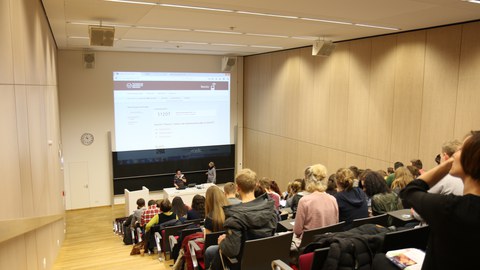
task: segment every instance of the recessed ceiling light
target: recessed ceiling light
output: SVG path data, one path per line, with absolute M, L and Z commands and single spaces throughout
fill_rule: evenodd
M 69 39 L 89 39 L 89 37 L 77 36 L 68 36 Z
M 331 20 L 320 19 L 310 18 L 302 17 L 301 20 L 313 21 L 318 22 L 322 22 L 327 23 L 338 24 L 351 25 L 354 23 L 348 22 L 337 21 Z
M 317 40 L 318 38 L 319 37 L 307 36 L 292 36 L 291 38 L 295 39 L 310 40 Z
M 195 29 L 192 31 L 199 32 L 211 33 L 224 34 L 243 34 L 239 32 L 223 31 L 209 30 Z
M 288 38 L 288 36 L 282 35 L 265 34 L 249 33 L 245 33 L 245 35 L 254 36 L 270 37 L 281 38 Z
M 198 42 L 182 41 L 167 41 L 170 43 L 188 44 L 197 45 L 208 45 L 208 43 L 204 42 Z
M 218 46 L 225 46 L 240 47 L 247 47 L 248 45 L 241 44 L 237 44 L 221 43 L 211 43 L 211 45 Z
M 156 3 L 140 1 L 123 0 L 105 0 L 103 1 L 110 2 L 125 3 L 129 4 L 133 4 L 150 5 L 159 5 Z
M 159 40 L 155 40 L 139 39 L 120 39 L 118 40 L 125 41 L 140 42 L 149 42 L 160 43 L 164 43 L 167 41 Z
M 401 29 L 397 28 L 388 27 L 372 25 L 365 24 L 361 24 L 357 23 L 353 25 L 361 27 L 376 28 L 381 29 L 392 30 L 397 31 Z
M 275 17 L 282 18 L 293 19 L 297 19 L 300 17 L 294 16 L 283 15 L 275 14 L 261 13 L 255 12 L 241 11 L 237 11 L 235 12 L 240 14 L 255 15 L 260 16 Z
M 184 5 L 168 4 L 158 4 L 161 6 L 168 7 L 181 8 L 190 9 L 203 10 L 210 11 L 227 12 L 234 12 L 233 10 L 221 9 L 205 7 L 191 6 Z
M 257 45 L 250 45 L 250 47 L 258 48 L 262 48 L 275 49 L 283 49 L 283 47 L 273 46 Z
M 146 29 L 162 30 L 171 31 L 192 31 L 191 29 L 177 28 L 159 27 L 149 26 L 145 26 L 137 25 L 139 26 L 135 26 L 135 28 Z

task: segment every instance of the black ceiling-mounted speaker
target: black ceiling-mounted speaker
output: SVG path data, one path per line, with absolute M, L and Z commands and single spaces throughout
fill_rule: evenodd
M 336 46 L 332 41 L 328 41 L 318 40 L 319 41 L 315 41 L 312 48 L 312 55 L 315 56 L 324 56 L 324 57 L 328 56 L 332 53 Z
M 113 46 L 115 29 L 114 27 L 94 26 L 89 26 L 90 46 Z
M 84 68 L 91 69 L 95 68 L 95 53 L 91 52 L 84 52 L 83 54 L 83 58 Z
M 232 70 L 236 63 L 236 57 L 223 57 L 222 60 L 222 72 L 230 72 Z

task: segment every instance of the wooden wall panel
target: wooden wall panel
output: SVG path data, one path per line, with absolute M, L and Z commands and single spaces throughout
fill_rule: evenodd
M 25 237 L 22 235 L 15 238 L 8 240 L 4 242 L 0 243 L 0 269 L 38 269 L 36 268 L 27 268 L 27 257 L 26 246 L 25 241 L 26 243 Z
M 369 126 L 368 131 L 367 154 L 369 157 L 382 160 L 388 160 L 390 156 L 390 148 L 392 134 L 393 102 L 394 95 L 395 67 L 396 52 L 395 48 L 396 44 L 396 36 L 385 36 L 372 39 L 372 57 L 371 66 L 372 68 L 370 81 L 371 83 L 368 120 Z
M 0 84 L 13 84 L 14 79 L 13 75 L 13 71 L 12 42 L 11 36 L 10 9 L 10 1 L 0 1 L 0 37 L 9 37 L 7 38 L 0 38 L 0 58 L 2 62 L 0 65 Z
M 28 42 L 32 41 L 24 36 L 30 34 L 30 35 L 34 32 L 26 27 L 26 22 L 28 19 L 29 15 L 24 12 L 29 9 L 27 1 L 10 0 L 11 30 L 11 36 L 12 44 L 16 44 L 13 47 L 12 53 L 14 64 L 12 69 L 14 76 L 14 82 L 17 84 L 26 84 L 26 79 L 25 75 L 27 54 L 25 54 L 26 47 Z
M 393 110 L 393 126 L 390 161 L 395 161 L 399 160 L 406 162 L 414 158 L 419 158 L 419 141 L 421 126 L 421 121 L 420 117 L 422 112 L 423 86 L 425 54 L 425 47 L 426 31 L 417 31 L 406 33 L 401 35 L 397 35 L 396 62 L 395 71 L 395 84 Z
M 45 107 L 46 103 L 45 96 L 45 86 L 27 86 L 28 125 L 28 129 L 30 134 L 29 139 L 30 148 L 31 180 L 25 183 L 32 185 L 33 191 L 33 207 L 35 215 L 44 215 L 48 214 L 46 204 L 50 195 L 50 187 L 47 183 L 48 174 L 47 167 L 48 169 L 47 156 L 47 132 L 46 111 Z
M 458 138 L 470 129 L 477 129 L 480 124 L 480 112 L 477 105 L 480 95 L 477 89 L 480 82 L 476 71 L 480 69 L 479 22 L 466 24 L 352 41 L 341 43 L 330 57 L 312 57 L 308 48 L 268 54 L 271 69 L 261 75 L 253 74 L 254 78 L 262 78 L 255 82 L 245 79 L 253 88 L 248 90 L 250 97 L 246 99 L 245 111 L 253 117 L 261 118 L 250 122 L 249 128 L 255 128 L 246 132 L 246 164 L 252 164 L 263 175 L 275 176 L 284 185 L 294 177 L 302 177 L 306 166 L 317 163 L 325 164 L 330 172 L 352 165 L 362 168 L 385 170 L 396 161 L 408 163 L 411 158 L 421 158 L 426 169 L 430 168 L 442 142 L 452 138 L 453 134 Z M 264 114 L 273 112 L 281 114 L 287 112 L 292 115 L 297 115 L 297 120 L 280 127 L 267 126 L 267 122 L 281 123 Z M 257 73 L 266 55 L 246 57 L 247 62 Z M 264 80 L 263 75 L 272 80 L 272 86 L 263 92 L 258 87 Z M 298 98 L 294 99 L 288 89 L 298 83 Z M 269 103 L 267 108 L 253 108 L 254 104 Z M 297 103 L 289 113 L 289 101 Z M 289 130 L 297 125 L 298 135 Z M 294 155 L 294 161 L 281 155 Z M 273 106 L 278 106 L 286 111 L 275 110 Z M 256 114 L 250 114 L 249 109 L 256 110 Z M 245 74 L 252 74 L 247 69 Z
M 22 199 L 18 206 L 21 209 L 24 216 L 35 216 L 33 205 L 34 205 L 33 198 L 33 188 L 31 184 L 31 176 L 30 147 L 29 138 L 28 117 L 27 91 L 25 85 L 15 85 L 16 109 L 18 140 L 20 175 L 20 179 Z
M 309 143 L 318 144 L 324 146 L 328 146 L 329 132 L 328 128 L 329 126 L 329 118 L 330 90 L 332 82 L 332 73 L 333 57 L 315 57 L 314 68 L 314 91 L 312 97 L 313 103 L 310 109 L 310 114 L 314 116 L 314 117 L 310 123 L 310 128 L 313 133 L 313 140 Z
M 45 106 L 46 120 L 47 156 L 47 179 L 46 179 L 50 195 L 46 204 L 47 214 L 60 213 L 64 211 L 63 196 L 64 184 L 63 173 L 60 160 L 60 146 L 61 142 L 60 133 L 60 127 L 57 88 L 56 86 L 45 86 Z
M 381 160 L 369 158 L 367 156 L 365 168 L 369 168 L 375 170 L 383 170 L 387 171 L 388 166 L 389 167 L 393 167 L 393 163 L 388 162 Z
M 324 164 L 327 168 L 329 174 L 335 172 L 340 168 L 344 168 L 347 167 L 346 164 L 346 152 L 335 149 L 328 149 L 328 163 Z
M 348 85 L 348 110 L 347 108 L 348 117 L 346 131 L 346 138 L 345 142 L 346 146 L 346 151 L 349 152 L 361 155 L 366 155 L 368 127 L 368 116 L 370 84 L 370 74 L 371 68 L 370 64 L 371 56 L 371 39 L 361 39 L 350 43 L 350 55 Z
M 419 158 L 426 161 L 426 168 L 433 166 L 433 160 L 440 150 L 443 141 L 453 138 L 454 134 L 455 107 L 457 95 L 458 79 L 458 71 L 460 55 L 461 33 L 461 25 L 446 27 L 427 30 L 427 37 L 425 61 L 425 74 L 422 106 L 420 144 Z
M 12 85 L 0 85 L 0 92 L 2 96 L 0 99 L 0 108 L 2 108 L 2 112 L 0 116 L 1 129 L 7 131 L 2 133 L 0 144 L 0 168 L 2 183 L 2 194 L 0 197 L 0 217 L 6 219 L 18 218 L 22 216 L 22 211 L 12 211 L 12 202 L 18 202 L 21 197 L 20 172 L 19 162 L 18 135 L 17 131 L 16 114 L 15 108 L 16 104 L 14 88 Z M 15 207 L 19 207 L 22 205 L 18 205 Z
M 289 76 L 288 71 L 288 55 L 286 51 L 278 53 L 277 57 L 272 57 L 272 78 L 271 86 L 266 93 L 269 97 L 264 101 L 268 100 L 268 102 L 264 102 L 261 106 L 266 108 L 265 112 L 261 114 L 262 118 L 266 118 L 266 122 L 264 122 L 264 129 L 266 133 L 281 135 L 279 134 L 284 134 L 285 128 L 285 123 L 281 121 L 282 110 L 284 110 L 286 93 L 287 89 L 286 84 Z
M 257 155 L 258 137 L 257 133 L 250 129 L 244 129 L 244 150 L 243 148 L 244 155 L 244 159 L 243 168 L 247 168 L 252 166 L 253 164 L 257 164 Z
M 245 72 L 244 95 L 244 126 L 253 129 L 257 129 L 261 126 L 259 114 L 261 109 L 260 104 L 262 94 L 268 86 L 268 80 L 266 80 L 270 74 L 270 65 L 269 61 L 270 57 L 263 55 L 256 58 L 249 58 L 245 59 Z
M 358 155 L 346 152 L 346 161 L 344 166 L 346 167 L 355 166 L 360 169 L 368 168 L 366 166 L 366 157 L 361 155 Z
M 52 212 L 60 215 L 64 213 L 64 203 L 60 193 L 63 189 L 63 179 L 59 164 L 58 145 L 60 132 L 56 82 L 56 48 L 40 1 L 22 0 L 8 0 L 0 2 L 0 92 L 3 96 L 0 100 L 2 128 L 9 131 L 2 137 L 0 144 L 2 151 L 0 155 L 2 178 L 2 195 L 0 201 L 0 223 L 4 232 L 10 233 L 11 239 L 5 238 L 0 241 L 0 269 L 43 269 L 52 265 L 59 248 L 55 243 L 63 239 L 63 230 L 56 229 L 55 220 L 38 225 L 35 220 L 41 219 Z M 23 224 L 13 228 L 14 224 Z M 45 267 L 43 258 L 47 258 Z M 47 138 L 53 142 L 49 144 Z
M 316 57 L 312 56 L 310 47 L 299 49 L 300 53 L 299 74 L 300 77 L 298 89 L 296 89 L 296 97 L 298 105 L 298 116 L 296 120 L 297 122 L 297 138 L 302 141 L 310 142 L 314 142 L 314 130 L 312 127 L 318 118 L 317 114 L 312 113 L 312 109 L 316 111 L 316 106 L 319 101 L 314 99 L 315 95 L 314 83 L 315 79 L 314 72 L 315 70 L 314 61 Z M 289 105 L 284 110 L 289 111 L 290 107 Z
M 285 136 L 289 138 L 298 138 L 299 134 L 298 122 L 299 118 L 300 105 L 299 90 L 301 78 L 305 78 L 305 74 L 300 73 L 301 56 L 301 50 L 290 50 L 286 51 L 287 55 L 285 82 L 283 86 L 283 90 L 284 92 L 282 102 L 282 106 L 276 107 L 280 110 L 277 125 L 278 127 L 282 127 L 280 132 L 278 134 L 281 136 Z
M 348 111 L 349 104 L 348 103 L 348 95 L 349 91 L 348 87 L 349 69 L 349 43 L 340 43 L 330 57 L 332 57 L 332 82 L 329 91 L 330 93 L 328 103 L 329 107 L 328 130 L 327 129 L 328 137 L 328 146 L 340 150 L 345 150 L 346 142 Z
M 462 28 L 462 36 L 459 72 L 458 92 L 457 97 L 455 119 L 454 138 L 461 139 L 471 130 L 480 130 L 480 107 L 478 104 L 480 100 L 480 78 L 479 74 L 480 60 L 480 52 L 479 48 L 480 40 L 480 22 L 474 22 L 476 23 L 465 24 Z
M 293 161 L 294 165 L 294 170 L 295 170 L 293 179 L 290 179 L 290 181 L 295 179 L 298 178 L 303 178 L 304 176 L 304 169 L 308 166 L 316 162 L 317 162 L 314 158 L 314 154 L 316 154 L 315 147 L 314 145 L 306 142 L 300 141 L 297 145 L 297 159 Z

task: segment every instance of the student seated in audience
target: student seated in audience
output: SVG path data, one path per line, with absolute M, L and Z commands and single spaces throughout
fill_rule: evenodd
M 411 166 L 413 166 L 417 168 L 420 174 L 420 175 L 424 173 L 425 172 L 423 168 L 423 164 L 421 160 L 419 159 L 413 159 L 409 162 L 411 162 Z
M 397 210 L 402 209 L 401 201 L 396 193 L 392 192 L 388 187 L 382 175 L 377 172 L 369 170 L 362 176 L 363 188 L 366 194 L 371 200 L 371 211 L 372 215 L 378 215 Z
M 293 199 L 297 193 L 301 191 L 301 179 L 296 179 L 296 180 L 290 183 L 290 187 L 288 195 L 286 199 L 286 207 L 288 207 L 292 208 Z M 297 204 L 298 206 L 298 203 Z
M 172 210 L 178 218 L 179 219 L 183 219 L 183 220 L 187 218 L 187 213 L 190 208 L 189 206 L 188 206 L 184 203 L 182 198 L 178 196 L 177 196 L 175 197 L 174 197 L 171 204 L 172 204 Z
M 241 200 L 237 198 L 236 192 L 237 188 L 234 182 L 228 182 L 224 184 L 224 188 L 223 186 L 225 196 L 228 201 L 229 204 L 236 204 L 241 203 Z
M 412 174 L 413 178 L 414 179 L 418 178 L 420 176 L 420 172 L 417 167 L 410 165 L 406 166 L 406 167 L 410 172 Z
M 197 194 L 192 199 L 191 209 L 187 211 L 187 220 L 191 220 L 202 219 L 202 221 L 205 217 L 205 198 L 203 195 Z
M 354 187 L 358 187 L 362 188 L 358 176 L 359 178 L 360 173 L 361 173 L 358 167 L 352 165 L 352 166 L 349 167 L 350 171 L 353 173 L 354 179 L 353 185 Z
M 334 196 L 337 200 L 339 211 L 339 221 L 345 221 L 345 230 L 350 229 L 352 221 L 359 218 L 365 218 L 369 216 L 368 209 L 368 199 L 366 194 L 361 188 L 353 186 L 354 182 L 354 176 L 350 169 L 342 168 L 337 171 L 336 175 L 337 185 L 338 192 Z
M 300 239 L 304 231 L 307 230 L 323 227 L 335 224 L 339 222 L 339 209 L 335 197 L 325 192 L 328 184 L 327 174 L 327 170 L 325 166 L 321 164 L 316 164 L 306 168 L 305 173 L 305 178 L 306 190 L 310 193 L 302 197 L 299 201 L 293 231 L 295 235 L 294 240 L 297 247 L 300 242 Z
M 282 198 L 282 192 L 281 192 L 279 187 L 276 181 L 275 180 L 271 180 L 270 183 L 270 188 L 273 192 L 277 193 L 280 197 L 281 200 Z
M 404 166 L 404 164 L 402 162 L 398 161 L 394 163 L 394 172 L 391 173 L 387 176 L 386 181 L 387 185 L 391 188 L 391 185 L 395 178 L 395 171 L 399 168 Z
M 143 229 L 147 223 L 160 212 L 160 209 L 158 208 L 155 200 L 149 200 L 148 203 L 148 207 L 143 213 L 141 216 L 141 220 L 140 225 Z
M 461 178 L 447 174 L 443 178 L 428 190 L 429 193 L 436 194 L 440 194 L 444 195 L 453 194 L 459 196 L 463 196 L 464 185 Z M 457 140 L 452 140 L 446 142 L 442 145 L 439 164 L 448 161 L 453 155 L 460 147 L 462 143 Z M 416 220 L 420 221 L 420 226 L 426 225 L 426 223 L 421 216 L 412 209 L 412 214 Z
M 280 207 L 280 199 L 281 201 L 280 195 L 275 192 L 271 189 L 271 181 L 269 178 L 265 177 L 264 176 L 261 180 L 260 178 L 259 184 L 262 188 L 275 203 L 275 209 L 278 211 Z
M 142 198 L 140 198 L 136 200 L 137 208 L 138 209 L 134 210 L 131 223 L 131 227 L 134 228 L 139 227 L 141 224 L 141 218 L 143 213 L 146 209 L 145 204 L 145 200 Z
M 331 174 L 328 179 L 327 188 L 326 192 L 331 195 L 333 195 L 337 193 L 336 175 L 337 174 Z
M 171 202 L 167 199 L 164 199 L 161 204 L 160 207 L 160 213 L 156 215 L 146 224 L 145 231 L 148 232 L 152 226 L 166 222 L 174 219 L 178 219 L 174 212 L 170 210 L 172 210 L 172 206 Z
M 243 241 L 248 240 L 272 236 L 276 228 L 277 222 L 277 217 L 274 211 L 274 201 L 269 198 L 267 193 L 255 198 L 254 191 L 257 184 L 257 178 L 256 173 L 249 169 L 241 169 L 238 173 L 235 179 L 242 203 L 234 205 L 228 205 L 224 207 L 226 217 L 224 228 L 227 233 L 218 237 L 218 246 L 212 246 L 208 248 L 205 254 L 205 262 L 211 264 L 209 269 L 222 269 L 218 248 L 221 250 L 223 255 L 230 257 L 235 257 L 239 255 Z
M 300 184 L 300 190 L 293 196 L 291 206 L 292 212 L 294 213 L 294 217 L 295 216 L 297 209 L 299 201 L 304 195 L 306 195 L 310 194 L 305 188 L 306 184 L 305 183 L 305 179 L 297 179 L 294 181 L 298 181 Z
M 228 205 L 227 199 L 222 192 L 217 186 L 212 186 L 207 189 L 206 194 L 206 198 L 205 211 L 206 215 L 204 225 L 204 230 L 205 234 L 221 231 L 223 230 L 223 225 L 225 220 L 225 216 L 223 208 L 224 206 Z M 228 185 L 231 187 L 233 185 Z M 226 188 L 230 190 L 230 188 Z
M 480 242 L 480 161 L 480 131 L 473 131 L 464 141 L 460 148 L 452 157 L 430 170 L 421 175 L 419 179 L 413 181 L 399 193 L 405 207 L 412 207 L 423 217 L 430 227 L 430 235 L 422 270 L 463 269 L 480 269 L 480 262 L 477 249 L 471 247 L 472 243 Z M 464 185 L 463 196 L 435 194 L 427 192 L 448 174 L 461 178 Z
M 413 180 L 413 176 L 410 172 L 406 167 L 400 167 L 395 171 L 394 176 L 395 174 L 394 179 L 391 185 L 391 187 L 392 191 L 398 194 L 405 186 Z

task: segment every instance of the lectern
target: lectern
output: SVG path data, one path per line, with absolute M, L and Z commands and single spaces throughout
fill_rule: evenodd
M 149 202 L 149 189 L 144 186 L 143 185 L 141 190 L 133 191 L 129 191 L 128 189 L 124 189 L 125 203 L 125 216 L 130 216 L 133 212 L 133 211 L 137 209 L 137 205 L 136 202 L 139 198 L 143 198 L 147 204 L 148 200 Z

